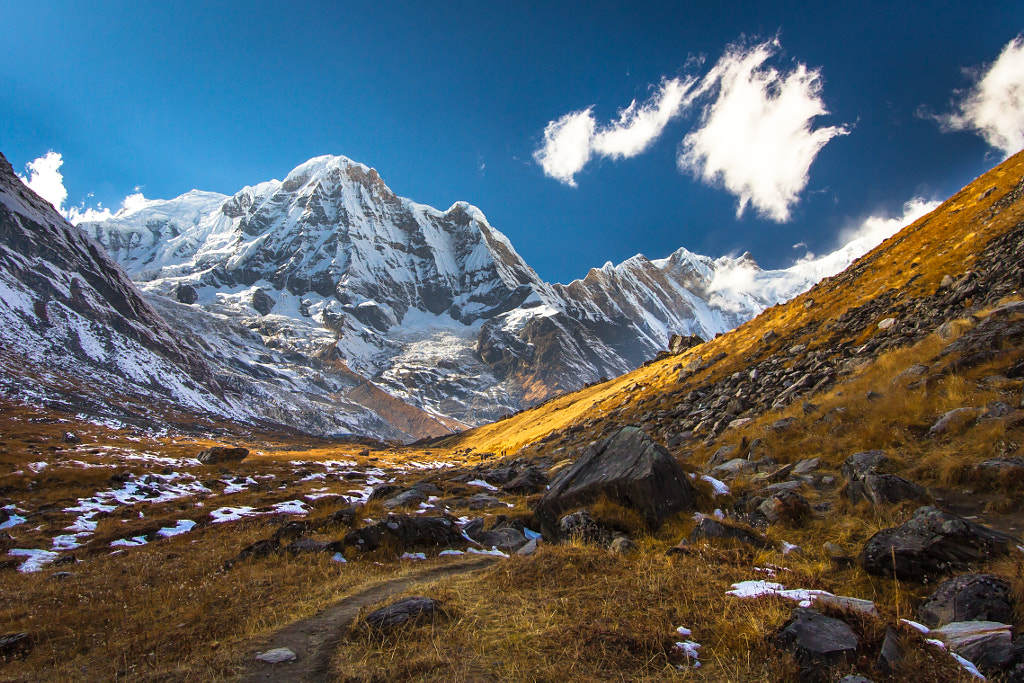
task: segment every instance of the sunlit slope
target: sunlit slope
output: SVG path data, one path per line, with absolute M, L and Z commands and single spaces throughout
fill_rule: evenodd
M 1016 201 L 1024 190 L 1024 155 L 1022 151 L 974 181 L 937 208 L 879 246 L 842 273 L 826 280 L 785 304 L 772 307 L 749 322 L 698 347 L 654 363 L 610 381 L 569 394 L 509 418 L 454 436 L 437 445 L 455 448 L 472 448 L 475 452 L 511 453 L 554 432 L 584 425 L 640 395 L 654 397 L 682 396 L 699 385 L 742 371 L 757 360 L 797 344 L 806 344 L 809 351 L 841 342 L 867 341 L 877 330 L 877 323 L 884 319 L 884 315 L 852 332 L 824 333 L 828 323 L 848 311 L 888 293 L 894 302 L 932 295 L 939 289 L 946 275 L 955 278 L 970 270 L 986 246 L 1024 221 L 1024 202 Z M 686 373 L 687 366 L 700 364 L 726 353 L 708 369 Z

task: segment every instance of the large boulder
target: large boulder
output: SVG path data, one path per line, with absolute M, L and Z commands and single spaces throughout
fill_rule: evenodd
M 197 459 L 204 464 L 217 464 L 244 460 L 249 454 L 249 449 L 242 447 L 215 446 L 202 451 L 197 455 Z
M 776 634 L 774 641 L 779 648 L 792 652 L 801 668 L 801 680 L 827 680 L 827 669 L 844 664 L 853 657 L 860 641 L 849 625 L 842 621 L 823 615 L 813 609 L 797 608 L 792 611 L 790 618 Z
M 431 598 L 417 596 L 405 598 L 384 607 L 377 609 L 366 616 L 365 623 L 370 628 L 380 631 L 386 631 L 424 619 L 429 619 L 443 612 L 441 603 Z
M 845 493 L 850 502 L 855 504 L 862 500 L 866 500 L 876 505 L 897 503 L 907 500 L 927 502 L 929 497 L 924 487 L 896 475 L 885 471 L 892 466 L 891 460 L 881 451 L 869 451 L 855 454 L 849 457 L 840 469 L 847 480 Z
M 920 621 L 933 629 L 952 622 L 980 620 L 1007 623 L 1012 623 L 1013 613 L 1010 585 L 1004 580 L 988 574 L 969 573 L 945 581 L 917 608 Z
M 899 579 L 920 580 L 949 571 L 961 571 L 973 564 L 1006 554 L 1013 537 L 933 507 L 919 507 L 911 519 L 897 527 L 884 529 L 868 539 L 859 558 L 866 571 L 875 575 L 890 576 L 894 574 Z
M 590 503 L 604 497 L 641 513 L 652 528 L 658 528 L 664 520 L 678 512 L 696 509 L 697 494 L 685 470 L 665 448 L 656 443 L 643 431 L 634 427 L 625 427 L 591 447 L 570 467 L 558 474 L 534 508 L 543 534 L 548 539 L 558 539 L 558 523 L 561 513 Z
M 466 546 L 466 540 L 462 535 L 453 519 L 445 517 L 439 517 L 412 515 L 390 515 L 386 518 L 374 524 L 351 531 L 345 537 L 342 544 L 345 548 L 353 546 L 364 552 L 372 551 L 382 548 L 390 548 L 396 555 L 412 550 L 424 548 L 460 548 Z

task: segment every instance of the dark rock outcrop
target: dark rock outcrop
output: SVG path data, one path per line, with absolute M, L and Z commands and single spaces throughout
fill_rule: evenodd
M 732 539 L 759 549 L 765 549 L 771 547 L 770 541 L 754 531 L 737 525 L 727 524 L 710 517 L 702 517 L 687 539 L 690 543 L 702 540 Z
M 387 606 L 371 612 L 365 619 L 365 624 L 372 629 L 383 631 L 394 629 L 404 625 L 431 618 L 443 612 L 441 603 L 434 599 L 416 596 L 402 599 Z
M 797 608 L 792 611 L 790 618 L 776 634 L 774 641 L 779 648 L 792 652 L 801 667 L 801 680 L 827 680 L 827 668 L 844 664 L 853 656 L 859 644 L 859 640 L 849 625 L 842 621 L 825 616 L 812 609 Z
M 882 451 L 870 451 L 855 454 L 849 457 L 844 463 L 841 470 L 848 482 L 843 492 L 852 504 L 865 500 L 876 505 L 897 503 L 908 500 L 923 502 L 927 502 L 929 497 L 924 487 L 896 475 L 887 472 L 894 464 Z
M 917 608 L 920 621 L 933 629 L 951 622 L 978 620 L 1011 623 L 1013 618 L 1013 610 L 1011 602 L 1011 587 L 1006 581 L 988 574 L 971 573 L 962 575 L 945 581 Z
M 249 449 L 242 447 L 215 446 L 202 451 L 195 457 L 203 464 L 207 465 L 241 461 L 249 455 Z
M 652 528 L 657 528 L 668 517 L 680 511 L 693 510 L 696 504 L 696 492 L 686 472 L 667 450 L 652 440 L 641 429 L 626 427 L 596 444 L 580 457 L 575 464 L 558 475 L 534 509 L 545 538 L 554 539 L 558 537 L 557 521 L 562 512 L 603 498 L 607 498 L 641 513 Z
M 353 546 L 364 552 L 373 551 L 387 546 L 397 554 L 419 548 L 455 548 L 464 547 L 466 543 L 453 520 L 446 517 L 416 516 L 409 515 L 390 515 L 386 518 L 374 524 L 351 531 L 344 538 L 342 545 L 346 547 Z
M 871 574 L 889 576 L 895 574 L 898 579 L 918 580 L 953 570 L 965 570 L 972 564 L 1006 554 L 1008 545 L 1013 539 L 1008 535 L 932 507 L 920 507 L 910 520 L 900 526 L 883 530 L 868 539 L 860 556 L 861 564 Z

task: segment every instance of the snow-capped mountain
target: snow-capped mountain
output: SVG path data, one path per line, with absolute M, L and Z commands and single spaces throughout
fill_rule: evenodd
M 158 296 L 145 297 L 102 246 L 65 220 L 51 205 L 27 188 L 0 154 L 0 395 L 35 404 L 45 404 L 88 417 L 156 428 L 169 422 L 195 426 L 197 415 L 252 424 L 282 425 L 317 433 L 355 433 L 403 440 L 448 432 L 458 423 L 445 423 L 390 396 L 332 360 L 291 354 L 269 347 L 260 336 L 231 317 L 219 316 Z M 178 202 L 152 202 L 137 211 L 148 216 L 142 225 L 146 233 L 120 232 L 118 253 L 129 260 L 143 239 L 163 243 L 175 225 L 220 208 L 225 196 L 211 203 L 210 195 L 191 193 Z M 160 221 L 161 234 L 147 232 Z M 172 215 L 162 210 L 161 204 L 171 204 Z
M 817 279 L 796 271 L 761 271 L 749 257 L 710 259 L 681 249 L 664 259 L 651 261 L 640 254 L 616 266 L 610 263 L 567 285 L 544 283 L 479 209 L 460 201 L 444 212 L 394 195 L 372 168 L 341 157 L 323 156 L 300 165 L 285 177 L 242 189 L 232 197 L 194 191 L 172 200 L 139 202 L 106 221 L 80 226 L 110 251 L 146 293 L 165 298 L 160 310 L 169 323 L 184 333 L 200 323 L 252 330 L 272 352 L 262 363 L 268 371 L 285 373 L 297 363 L 330 363 L 423 410 L 445 425 L 478 424 L 594 380 L 628 371 L 666 347 L 670 334 L 698 334 L 707 339 L 806 289 Z

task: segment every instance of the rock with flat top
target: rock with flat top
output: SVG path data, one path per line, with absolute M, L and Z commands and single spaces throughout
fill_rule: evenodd
M 403 599 L 372 612 L 366 617 L 365 622 L 370 628 L 380 631 L 389 630 L 424 619 L 428 619 L 442 612 L 442 606 L 439 601 L 429 598 L 416 596 Z
M 249 449 L 242 447 L 213 446 L 200 452 L 196 457 L 203 464 L 216 464 L 241 461 L 249 455 Z
M 934 592 L 918 607 L 918 615 L 921 622 L 934 629 L 948 623 L 977 620 L 1010 623 L 1013 617 L 1012 593 L 1010 585 L 1004 580 L 990 574 L 969 573 L 942 582 Z
M 277 664 L 295 661 L 298 657 L 293 651 L 285 647 L 273 649 L 256 655 L 257 660 L 272 664 Z
M 678 512 L 695 510 L 698 496 L 686 472 L 669 452 L 636 427 L 625 427 L 591 447 L 570 467 L 558 474 L 534 509 L 545 538 L 555 540 L 559 537 L 558 521 L 562 513 L 604 498 L 641 513 L 651 528 L 657 528 L 669 517 Z
M 792 652 L 801 668 L 801 680 L 827 680 L 827 669 L 844 664 L 853 657 L 860 641 L 849 625 L 840 620 L 825 616 L 812 609 L 797 608 L 792 611 L 790 619 L 786 623 L 776 634 L 774 641 L 779 648 Z
M 882 530 L 868 539 L 861 553 L 861 563 L 868 573 L 908 580 L 920 580 L 947 572 L 967 569 L 970 565 L 1006 555 L 1013 538 L 1000 532 L 933 507 L 919 507 L 911 519 L 897 527 Z

